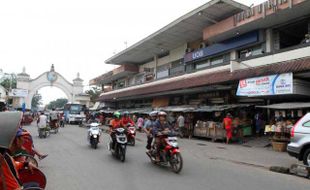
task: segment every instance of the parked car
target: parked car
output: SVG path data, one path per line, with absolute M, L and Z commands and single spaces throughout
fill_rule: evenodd
M 308 113 L 303 117 L 295 124 L 291 130 L 291 137 L 290 142 L 287 147 L 287 150 L 289 154 L 290 155 L 297 158 L 298 160 L 303 161 L 304 165 L 310 166 L 310 113 Z

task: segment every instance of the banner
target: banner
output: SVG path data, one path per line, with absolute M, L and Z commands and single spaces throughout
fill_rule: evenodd
M 293 74 L 291 73 L 286 73 L 284 74 L 280 74 L 267 76 L 251 78 L 242 80 L 239 81 L 238 89 L 236 95 L 239 96 L 264 96 L 273 95 L 288 94 L 292 94 L 293 92 Z
M 10 93 L 9 94 L 10 97 L 27 97 L 28 95 L 28 90 L 24 89 L 12 89 Z

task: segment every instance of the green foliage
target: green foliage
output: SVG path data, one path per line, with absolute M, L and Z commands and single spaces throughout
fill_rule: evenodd
M 50 102 L 47 106 L 48 109 L 59 108 L 63 108 L 64 106 L 68 101 L 68 99 L 64 98 L 61 98 L 57 99 L 53 101 Z
M 11 89 L 16 88 L 16 78 L 13 78 L 12 80 L 8 78 L 4 79 L 0 84 L 2 86 L 7 90 L 9 91 L 10 89 L 11 86 Z
M 101 90 L 99 87 L 92 87 L 91 89 L 86 91 L 85 93 L 89 95 L 90 97 L 90 101 L 93 103 L 97 102 L 96 101 L 99 97 L 102 91 Z
M 39 106 L 42 105 L 42 98 L 41 94 L 35 94 L 33 98 L 32 97 L 31 107 L 34 109 L 38 109 Z

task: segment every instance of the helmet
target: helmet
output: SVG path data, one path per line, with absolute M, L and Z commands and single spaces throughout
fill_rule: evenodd
M 158 114 L 158 116 L 167 116 L 167 113 L 163 111 L 160 111 Z
M 113 113 L 113 116 L 117 118 L 120 118 L 121 113 L 117 111 Z
M 153 111 L 149 113 L 149 116 L 152 117 L 157 117 L 158 113 L 157 111 Z
M 128 111 L 124 111 L 123 114 L 123 116 L 128 116 L 129 114 L 129 112 Z

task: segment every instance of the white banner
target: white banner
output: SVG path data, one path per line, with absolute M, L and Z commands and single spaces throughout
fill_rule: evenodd
M 251 78 L 242 80 L 239 81 L 238 89 L 236 95 L 239 96 L 262 96 L 273 95 L 288 94 L 292 94 L 293 92 L 293 74 L 291 73 L 283 73 L 285 74 L 280 74 L 267 76 Z
M 10 93 L 9 94 L 10 97 L 27 97 L 28 95 L 28 90 L 24 89 L 12 89 Z

